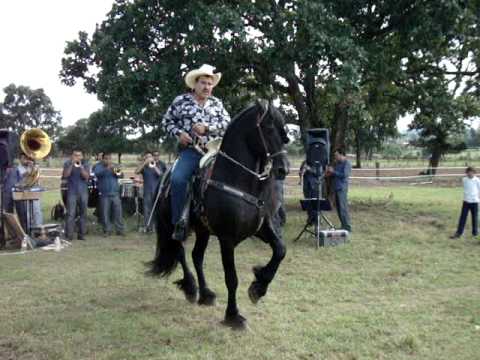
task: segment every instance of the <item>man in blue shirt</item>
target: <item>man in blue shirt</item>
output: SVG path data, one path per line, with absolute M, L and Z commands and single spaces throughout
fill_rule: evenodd
M 98 181 L 97 185 L 99 193 L 101 212 L 103 230 L 105 236 L 111 235 L 113 226 L 111 220 L 111 214 L 113 214 L 113 224 L 116 230 L 116 235 L 124 236 L 124 225 L 122 213 L 122 208 L 119 191 L 119 186 L 118 179 L 124 176 L 123 175 L 118 166 L 114 166 L 111 154 L 107 153 L 104 153 L 102 162 L 96 165 L 94 173 Z
M 73 234 L 75 226 L 75 220 L 78 215 L 79 218 L 78 240 L 85 240 L 86 228 L 86 223 L 88 196 L 88 182 L 90 171 L 88 163 L 83 158 L 82 151 L 77 149 L 72 152 L 71 158 L 64 163 L 62 178 L 67 181 L 67 215 L 65 231 L 67 239 L 73 240 Z
M 155 193 L 163 175 L 166 171 L 166 164 L 160 160 L 158 151 L 155 152 L 145 151 L 142 164 L 136 169 L 135 174 L 141 174 L 143 178 L 143 211 L 145 232 L 152 232 L 152 225 L 155 221 L 154 217 L 152 217 L 152 222 L 148 224 L 154 200 Z
M 351 232 L 352 230 L 350 222 L 350 218 L 348 208 L 348 184 L 351 171 L 351 163 L 347 160 L 345 152 L 342 148 L 335 151 L 335 168 L 329 166 L 327 171 L 330 176 L 334 177 L 334 187 L 337 211 L 343 229 Z

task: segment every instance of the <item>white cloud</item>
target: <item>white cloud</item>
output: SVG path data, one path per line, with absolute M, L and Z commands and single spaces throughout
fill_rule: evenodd
M 95 95 L 87 94 L 80 84 L 72 88 L 62 85 L 58 76 L 61 66 L 61 60 L 66 41 L 76 39 L 79 31 L 83 30 L 91 34 L 94 30 L 96 24 L 102 21 L 112 5 L 112 0 L 17 0 L 13 1 L 3 0 L 0 3 L 0 90 L 12 83 L 29 86 L 33 88 L 43 88 L 52 101 L 55 107 L 60 110 L 64 118 L 63 125 L 70 125 L 82 117 L 86 117 L 101 106 Z M 3 99 L 3 92 L 0 91 L 0 99 Z

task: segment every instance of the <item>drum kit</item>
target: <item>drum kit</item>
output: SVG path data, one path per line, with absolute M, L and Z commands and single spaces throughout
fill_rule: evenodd
M 120 195 L 122 203 L 122 208 L 125 213 L 130 216 L 138 216 L 140 217 L 143 213 L 143 186 L 138 180 L 134 179 L 120 179 Z

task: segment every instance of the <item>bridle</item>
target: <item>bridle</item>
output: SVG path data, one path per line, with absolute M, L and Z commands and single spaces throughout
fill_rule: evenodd
M 271 173 L 272 167 L 272 160 L 276 157 L 285 154 L 286 152 L 285 150 L 281 150 L 272 154 L 269 152 L 265 136 L 261 127 L 262 122 L 263 122 L 270 110 L 268 103 L 265 103 L 265 110 L 262 115 L 257 117 L 256 127 L 264 149 L 266 158 L 265 159 L 266 163 L 264 167 L 264 170 L 260 173 L 252 170 L 237 160 L 220 150 L 218 154 L 257 178 L 258 180 L 263 181 L 269 178 Z

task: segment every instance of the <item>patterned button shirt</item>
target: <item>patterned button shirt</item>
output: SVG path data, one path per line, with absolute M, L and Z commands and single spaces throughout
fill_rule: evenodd
M 203 123 L 208 126 L 209 131 L 205 138 L 206 142 L 223 136 L 230 121 L 230 116 L 225 109 L 221 101 L 217 98 L 209 96 L 203 108 L 195 101 L 193 94 L 187 93 L 177 97 L 170 106 L 163 118 L 162 125 L 165 131 L 172 137 L 178 136 L 182 132 L 188 132 L 191 136 L 191 131 L 194 124 L 199 123 Z

